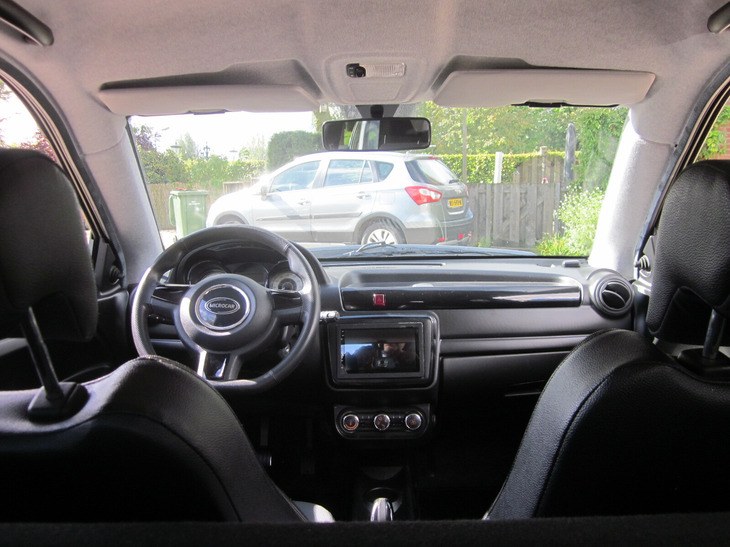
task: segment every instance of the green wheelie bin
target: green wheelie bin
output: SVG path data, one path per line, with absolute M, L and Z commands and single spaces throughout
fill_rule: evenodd
M 189 234 L 205 227 L 207 210 L 208 192 L 197 190 L 190 191 L 184 190 L 174 190 L 170 192 L 168 205 L 169 217 L 170 221 L 175 227 L 177 240 Z

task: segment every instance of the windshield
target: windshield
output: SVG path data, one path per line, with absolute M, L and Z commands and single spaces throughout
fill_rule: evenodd
M 419 255 L 446 254 L 585 256 L 590 252 L 603 197 L 627 112 L 626 108 L 538 108 L 516 107 L 456 109 L 425 103 L 401 107 L 398 114 L 427 117 L 432 122 L 432 144 L 429 149 L 411 152 L 322 152 L 320 132 L 326 120 L 359 117 L 354 108 L 326 104 L 315 112 L 281 113 L 231 113 L 130 118 L 131 124 L 149 195 L 165 246 L 202 227 L 223 224 L 248 224 L 262 227 L 314 249 L 321 257 L 352 256 L 354 252 Z

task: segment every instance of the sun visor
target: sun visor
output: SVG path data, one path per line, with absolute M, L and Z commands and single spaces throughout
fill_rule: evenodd
M 122 115 L 166 115 L 192 113 L 208 113 L 225 111 L 272 112 L 287 111 L 291 112 L 315 110 L 319 103 L 301 87 L 286 85 L 192 85 L 186 86 L 137 87 L 103 89 L 98 92 L 99 99 L 113 112 Z
M 561 104 L 598 106 L 634 104 L 644 99 L 655 78 L 653 73 L 624 71 L 571 69 L 500 69 L 496 70 L 454 71 L 446 78 L 434 97 L 434 102 L 445 107 L 494 107 L 517 104 Z

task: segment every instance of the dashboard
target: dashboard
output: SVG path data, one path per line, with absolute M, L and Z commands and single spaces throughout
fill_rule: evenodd
M 432 433 L 436 410 L 441 404 L 468 404 L 469 400 L 537 395 L 561 360 L 580 342 L 595 331 L 607 328 L 632 328 L 634 292 L 630 283 L 614 271 L 593 268 L 583 259 L 555 259 L 539 257 L 481 257 L 439 256 L 435 258 L 363 257 L 318 260 L 310 251 L 299 247 L 315 272 L 321 295 L 321 326 L 316 346 L 312 348 L 302 373 L 323 392 L 322 402 L 328 406 L 333 426 L 341 438 L 365 443 L 422 438 Z M 290 269 L 284 257 L 273 250 L 242 242 L 229 241 L 198 249 L 184 257 L 169 277 L 172 284 L 194 284 L 207 276 L 225 272 L 243 275 L 272 290 L 295 291 L 302 289 L 302 279 Z M 157 347 L 169 350 L 175 343 L 171 325 L 153 325 Z

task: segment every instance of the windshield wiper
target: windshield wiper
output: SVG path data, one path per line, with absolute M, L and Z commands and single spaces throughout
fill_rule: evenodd
M 356 249 L 345 253 L 341 256 L 354 256 L 365 252 L 371 249 L 380 249 L 384 247 L 389 247 L 394 248 L 396 244 L 383 241 L 375 241 L 373 242 L 368 242 L 362 245 Z

